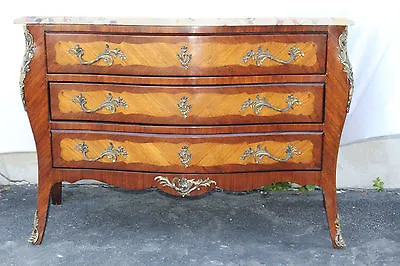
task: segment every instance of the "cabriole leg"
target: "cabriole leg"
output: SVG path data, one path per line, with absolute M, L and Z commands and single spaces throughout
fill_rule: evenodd
M 39 184 L 38 190 L 37 209 L 35 213 L 34 220 L 33 229 L 31 235 L 28 240 L 28 242 L 37 245 L 41 244 L 44 234 L 46 226 L 47 218 L 49 203 L 49 199 L 51 187 L 51 185 L 47 184 L 41 185 Z
M 333 247 L 336 248 L 345 248 L 346 244 L 342 236 L 340 220 L 337 207 L 336 193 L 336 189 L 334 188 L 324 188 L 323 191 L 325 207 L 329 226 L 332 243 Z

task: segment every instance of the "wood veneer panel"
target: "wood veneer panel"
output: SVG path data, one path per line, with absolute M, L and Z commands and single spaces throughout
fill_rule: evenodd
M 321 124 L 273 124 L 251 125 L 237 125 L 233 126 L 229 125 L 223 126 L 171 126 L 165 125 L 161 126 L 143 125 L 108 123 L 73 122 L 57 121 L 51 121 L 50 124 L 52 129 L 59 130 L 80 130 L 103 131 L 125 132 L 148 133 L 173 134 L 222 134 L 235 133 L 280 132 L 289 132 L 293 131 L 302 132 L 319 132 L 323 130 L 324 126 Z
M 159 85 L 214 85 L 218 84 L 227 85 L 251 84 L 268 83 L 274 84 L 279 83 L 321 83 L 326 81 L 326 75 L 280 75 L 258 76 L 242 76 L 220 77 L 162 77 L 140 76 L 128 76 L 106 75 L 80 74 L 48 74 L 47 77 L 48 81 L 65 82 L 83 82 L 106 83 L 128 84 Z
M 92 121 L 133 122 L 141 124 L 185 124 L 201 125 L 214 124 L 218 125 L 227 124 L 250 124 L 296 122 L 322 122 L 324 88 L 323 84 L 294 84 L 276 85 L 218 86 L 197 87 L 167 86 L 127 86 L 108 84 L 56 83 L 50 83 L 51 111 L 52 120 L 88 120 Z M 265 96 L 265 104 L 270 104 L 281 111 L 264 106 L 254 109 L 253 105 L 241 110 L 242 105 L 249 99 L 255 101 L 258 95 L 261 100 L 256 103 L 262 103 Z M 185 118 L 178 107 L 178 103 L 182 102 L 182 96 L 187 98 L 186 104 L 190 105 L 190 109 Z M 289 101 L 290 95 L 294 96 L 293 100 Z M 82 95 L 87 103 L 83 104 Z M 94 110 L 102 106 L 100 110 L 89 112 Z M 122 100 L 116 102 L 118 98 Z
M 233 34 L 276 33 L 303 33 L 308 32 L 313 33 L 317 32 L 324 33 L 328 33 L 328 26 L 324 25 L 259 25 L 237 26 L 187 26 L 183 25 L 175 26 L 160 26 L 138 25 L 134 26 L 130 25 L 122 26 L 124 25 L 79 25 L 63 24 L 65 25 L 47 24 L 43 25 L 45 32 L 86 32 L 101 33 L 108 32 L 106 33 L 125 34 L 127 33 L 132 34 L 171 34 L 176 35 L 199 34 L 214 34 L 223 35 L 227 34 L 231 35 Z
M 343 70 L 344 66 L 339 59 L 339 37 L 346 28 L 343 26 L 329 26 L 328 46 L 327 69 L 329 74 L 327 77 L 326 89 L 324 138 L 323 151 L 324 156 L 321 177 L 321 185 L 323 190 L 332 243 L 334 247 L 338 247 L 336 240 L 338 215 L 336 193 L 336 173 L 337 159 L 341 135 L 346 115 L 347 102 L 348 98 L 348 80 L 346 74 Z
M 235 135 L 209 135 L 205 136 L 199 135 L 170 135 L 121 133 L 58 131 L 52 131 L 53 163 L 55 167 L 92 168 L 103 169 L 114 169 L 140 171 L 195 173 L 209 172 L 213 173 L 224 172 L 240 172 L 270 170 L 320 170 L 322 137 L 322 133 L 289 133 L 285 134 L 267 133 Z M 124 156 L 118 155 L 113 162 L 110 157 L 105 156 L 95 161 L 84 160 L 83 152 L 78 145 L 83 142 L 87 145 L 86 155 L 90 160 L 99 156 L 112 144 L 114 149 L 121 147 L 128 153 Z M 262 149 L 266 148 L 269 153 L 279 159 L 286 159 L 281 162 L 267 157 L 260 158 L 260 163 L 256 162 L 255 157 L 249 156 L 243 160 L 241 157 L 249 148 L 256 149 L 259 144 Z M 186 168 L 178 156 L 183 146 L 188 146 L 188 151 L 192 157 Z M 289 145 L 293 145 L 300 153 L 292 152 L 287 150 Z
M 54 34 L 50 33 L 46 35 L 48 72 L 53 73 L 88 73 L 111 74 L 168 76 L 217 76 L 279 74 L 304 74 L 313 73 L 318 74 L 325 73 L 326 43 L 326 34 L 250 35 L 224 36 L 152 36 L 110 35 L 76 34 Z M 294 45 L 304 54 L 289 63 L 283 64 L 266 58 L 261 65 L 257 66 L 251 58 L 247 63 L 242 61 L 243 57 L 251 50 L 256 51 L 260 46 L 263 50 L 267 49 L 273 57 L 283 60 L 289 60 L 289 51 Z M 78 44 L 84 51 L 83 60 L 90 61 L 98 57 L 104 50 L 107 43 L 111 49 L 120 49 L 126 57 L 123 61 L 120 57 L 115 58 L 112 65 L 102 60 L 89 65 L 82 65 L 75 54 L 67 52 Z M 181 65 L 178 55 L 184 45 L 192 56 L 187 69 Z
M 154 180 L 155 177 L 161 175 L 171 180 L 175 177 L 191 179 L 204 179 L 209 178 L 217 183 L 215 185 L 227 191 L 243 191 L 257 188 L 270 183 L 284 181 L 293 182 L 301 185 L 312 184 L 319 185 L 321 171 L 287 171 L 265 172 L 233 173 L 197 174 L 177 174 L 165 173 L 161 174 L 156 172 L 147 173 L 141 172 L 103 170 L 85 169 L 65 169 L 59 168 L 54 170 L 54 179 L 59 182 L 63 181 L 72 183 L 84 179 L 88 179 L 100 181 L 112 185 L 127 189 L 141 190 L 150 188 L 154 186 L 172 195 L 181 196 L 174 190 L 163 186 L 158 182 Z M 201 189 L 193 191 L 189 196 L 194 196 L 203 194 L 208 191 L 214 189 L 214 186 L 207 188 L 201 187 Z

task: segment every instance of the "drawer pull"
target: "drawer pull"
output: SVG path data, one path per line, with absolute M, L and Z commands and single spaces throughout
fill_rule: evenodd
M 264 51 L 260 45 L 255 53 L 253 50 L 248 51 L 244 57 L 243 56 L 242 61 L 243 63 L 247 63 L 250 59 L 254 60 L 257 66 L 261 66 L 263 63 L 265 59 L 269 59 L 279 63 L 282 64 L 288 64 L 292 62 L 293 61 L 295 61 L 298 56 L 304 56 L 304 53 L 299 50 L 294 44 L 289 50 L 288 54 L 289 54 L 290 58 L 286 60 L 284 60 L 277 58 L 272 55 L 271 54 L 268 49 Z
M 286 148 L 286 157 L 284 158 L 278 158 L 269 153 L 266 147 L 262 148 L 261 149 L 261 145 L 257 145 L 257 149 L 252 149 L 251 147 L 243 153 L 243 154 L 240 159 L 244 160 L 248 157 L 254 157 L 255 164 L 256 163 L 260 163 L 264 156 L 279 162 L 285 162 L 293 158 L 293 155 L 299 155 L 302 153 L 301 152 L 297 150 L 295 146 L 293 144 L 289 144 Z
M 117 107 L 121 106 L 125 108 L 129 106 L 128 105 L 123 99 L 119 97 L 113 98 L 112 94 L 108 92 L 108 95 L 106 99 L 97 107 L 93 109 L 87 109 L 85 105 L 86 105 L 87 101 L 85 97 L 84 97 L 81 92 L 80 94 L 75 96 L 70 100 L 73 102 L 79 104 L 83 112 L 88 113 L 93 113 L 98 111 L 104 108 L 108 110 L 111 113 L 115 113 L 117 108 Z
M 120 146 L 114 147 L 113 143 L 109 141 L 109 146 L 98 156 L 95 158 L 88 158 L 87 156 L 88 148 L 87 144 L 83 141 L 73 147 L 77 150 L 81 151 L 84 159 L 85 161 L 94 162 L 104 157 L 106 157 L 112 161 L 113 163 L 117 161 L 117 157 L 121 155 L 125 157 L 129 155 L 127 152 L 124 148 Z
M 179 60 L 182 66 L 186 69 L 188 69 L 189 65 L 190 62 L 192 58 L 192 54 L 188 53 L 188 47 L 184 45 L 180 49 L 180 53 L 177 54 Z
M 189 113 L 192 107 L 191 105 L 187 103 L 188 99 L 188 97 L 184 96 L 183 95 L 180 99 L 180 100 L 177 105 L 180 112 L 184 118 L 187 118 L 188 116 L 187 114 Z
M 187 168 L 189 167 L 189 162 L 190 162 L 192 158 L 192 154 L 188 151 L 189 147 L 186 145 L 185 144 L 177 154 L 180 159 L 181 163 Z
M 122 60 L 127 60 L 126 56 L 121 50 L 117 48 L 110 50 L 108 44 L 104 45 L 106 46 L 104 51 L 99 54 L 96 58 L 90 61 L 84 61 L 82 58 L 84 54 L 84 50 L 77 44 L 75 47 L 71 48 L 68 52 L 76 55 L 81 65 L 91 65 L 101 60 L 104 60 L 107 64 L 109 66 L 113 65 L 114 61 L 114 59 L 118 57 Z
M 301 101 L 292 94 L 288 95 L 288 96 L 285 101 L 287 104 L 287 106 L 283 108 L 279 108 L 272 105 L 267 101 L 266 97 L 262 98 L 258 95 L 257 94 L 255 100 L 250 99 L 250 97 L 247 101 L 246 99 L 239 110 L 243 110 L 249 107 L 253 108 L 255 114 L 259 114 L 263 107 L 265 106 L 276 111 L 281 112 L 286 112 L 291 109 L 294 109 L 295 104 L 301 105 Z
M 216 182 L 207 178 L 205 180 L 199 179 L 198 180 L 192 179 L 187 179 L 184 177 L 180 178 L 178 177 L 174 177 L 171 182 L 167 177 L 162 176 L 158 176 L 153 179 L 158 182 L 164 187 L 169 187 L 173 189 L 179 193 L 182 197 L 184 197 L 188 195 L 195 190 L 200 190 L 200 187 L 210 187 L 212 184 L 216 186 Z

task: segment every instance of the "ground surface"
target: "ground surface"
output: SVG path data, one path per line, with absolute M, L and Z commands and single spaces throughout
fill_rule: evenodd
M 63 206 L 50 206 L 46 235 L 41 246 L 33 246 L 27 243 L 33 220 L 36 203 L 37 186 L 20 186 L 0 187 L 0 265 L 276 265 L 400 265 L 400 191 L 380 192 L 346 191 L 338 194 L 339 209 L 342 220 L 342 231 L 348 247 L 344 250 L 332 250 L 320 191 L 298 193 L 293 191 L 264 193 L 256 192 L 241 195 L 218 191 L 196 199 L 186 199 L 170 197 L 157 191 L 137 192 L 99 186 L 63 185 Z

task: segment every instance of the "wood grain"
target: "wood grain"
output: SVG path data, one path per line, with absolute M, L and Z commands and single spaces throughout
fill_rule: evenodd
M 40 244 L 44 234 L 50 195 L 54 204 L 61 203 L 61 181 L 74 182 L 84 179 L 91 179 L 128 189 L 144 189 L 154 186 L 170 194 L 179 195 L 175 190 L 162 185 L 153 179 L 159 175 L 169 178 L 210 178 L 225 190 L 246 190 L 279 181 L 290 181 L 301 185 L 313 184 L 322 186 L 332 242 L 335 248 L 337 207 L 336 192 L 336 166 L 339 143 L 345 117 L 348 94 L 347 77 L 338 58 L 338 37 L 344 31 L 344 26 L 244 26 L 198 27 L 83 25 L 30 25 L 29 29 L 33 36 L 35 48 L 33 58 L 25 80 L 25 93 L 27 109 L 37 148 L 39 178 L 37 207 L 39 239 L 33 244 Z M 289 112 L 306 112 L 274 115 L 263 111 L 258 117 L 245 112 L 237 116 L 233 114 L 241 96 L 251 97 L 259 93 L 272 98 L 277 105 L 286 94 L 286 93 L 309 93 L 310 98 L 302 98 L 307 108 L 302 110 L 295 108 Z M 66 153 L 68 161 L 63 160 L 60 143 L 64 140 L 72 142 L 84 140 L 90 146 L 88 156 L 94 156 L 112 141 L 118 144 L 132 143 L 135 149 L 129 150 L 132 155 L 138 155 L 139 162 L 88 162 L 76 159 L 75 149 Z M 88 93 L 90 97 L 89 107 L 98 104 L 107 92 L 127 98 L 135 104 L 146 102 L 145 108 L 128 109 L 130 113 L 117 112 L 114 116 L 103 113 L 89 115 L 78 112 L 67 99 L 76 92 Z M 259 165 L 249 160 L 232 163 L 231 158 L 236 158 L 240 150 L 260 144 L 272 146 L 271 153 L 278 157 L 285 156 L 284 146 L 292 142 L 305 148 L 305 162 L 300 156 L 286 163 L 273 163 L 266 157 Z M 85 50 L 84 59 L 91 59 L 104 49 L 105 43 L 109 43 L 111 49 L 122 44 L 128 47 L 129 61 L 124 63 L 116 60 L 114 66 L 93 65 L 89 66 L 77 65 L 77 58 L 65 52 L 78 42 Z M 268 48 L 272 55 L 288 59 L 287 48 L 294 44 L 307 51 L 306 55 L 291 64 L 281 65 L 266 60 L 261 68 L 253 63 L 242 64 L 243 50 L 257 49 L 260 44 L 264 50 Z M 169 113 L 181 91 L 188 95 L 194 106 L 203 105 L 203 110 L 194 110 L 186 122 L 180 122 L 182 118 Z M 175 56 L 182 44 L 187 45 L 194 58 L 187 70 L 182 67 Z M 186 143 L 193 154 L 193 164 L 186 168 L 182 167 L 176 153 Z M 150 99 L 161 97 L 162 104 L 154 106 L 157 110 L 149 112 Z M 208 192 L 212 187 L 195 191 L 190 196 L 195 196 Z M 151 163 L 143 151 L 150 150 Z M 222 99 L 233 97 L 226 106 Z M 214 116 L 213 108 L 222 112 Z M 59 97 L 62 90 L 65 97 Z
M 328 48 L 327 68 L 329 73 L 326 86 L 326 98 L 324 138 L 323 150 L 324 150 L 323 166 L 321 176 L 321 184 L 324 195 L 324 199 L 333 247 L 338 248 L 334 240 L 336 233 L 335 221 L 338 215 L 336 193 L 336 172 L 338 149 L 339 151 L 340 138 L 346 116 L 346 112 L 348 93 L 348 87 L 346 74 L 342 71 L 343 66 L 338 59 L 338 42 L 339 36 L 344 30 L 344 26 L 329 27 Z
M 312 84 L 257 85 L 189 87 L 165 86 L 129 86 L 105 84 L 59 83 L 50 83 L 51 113 L 52 120 L 80 120 L 126 122 L 133 122 L 147 124 L 191 124 L 195 125 L 218 124 L 250 124 L 296 122 L 322 122 L 324 85 L 320 83 Z M 300 102 L 282 113 L 264 105 L 257 115 L 252 107 L 241 110 L 243 103 L 249 99 L 255 100 L 258 94 L 262 98 L 266 98 L 267 102 L 277 108 L 284 108 L 288 106 L 287 100 L 290 94 L 297 98 Z M 118 96 L 125 101 L 128 106 L 118 106 L 113 113 L 107 107 L 92 113 L 84 112 L 80 104 L 71 100 L 82 93 L 87 101 L 85 108 L 92 110 L 101 106 L 110 93 L 115 100 Z M 187 103 L 192 106 L 186 118 L 181 114 L 177 105 L 183 96 L 188 98 Z
M 241 135 L 209 135 L 205 136 L 199 135 L 176 136 L 149 134 L 128 134 L 80 132 L 66 131 L 62 132 L 52 131 L 53 162 L 55 167 L 92 168 L 103 169 L 115 169 L 139 171 L 151 171 L 155 169 L 159 172 L 172 172 L 195 173 L 207 172 L 211 173 L 224 172 L 238 172 L 285 169 L 290 170 L 313 170 L 320 169 L 322 136 L 320 133 L 297 134 L 265 134 L 261 133 Z M 258 145 L 266 147 L 269 153 L 278 158 L 283 158 L 287 156 L 286 149 L 289 144 L 293 144 L 302 154 L 295 155 L 286 162 L 280 162 L 264 157 L 259 164 L 251 157 L 241 160 L 243 153 L 250 148 L 256 149 Z M 96 158 L 112 143 L 114 147 L 122 146 L 127 152 L 128 156 L 119 156 L 115 163 L 106 157 L 94 162 L 85 162 L 81 150 L 74 148 L 83 141 L 88 145 L 87 157 Z M 185 145 L 189 147 L 189 152 L 193 155 L 188 167 L 186 169 L 177 155 Z
M 320 33 L 327 34 L 329 26 L 325 25 L 250 25 L 228 26 L 191 26 L 187 25 L 173 26 L 164 26 L 158 25 L 154 26 L 146 25 L 138 25 L 134 26 L 130 25 L 82 25 L 60 24 L 48 24 L 43 25 L 45 32 L 59 32 L 63 33 L 68 32 L 78 32 L 85 33 L 90 32 L 94 34 L 114 33 L 115 34 L 157 34 L 162 34 L 175 36 L 184 35 L 189 35 L 193 34 L 198 35 L 231 35 L 246 34 L 285 33 L 283 34 L 299 33 L 303 34 L 308 33 Z
M 293 182 L 303 186 L 307 184 L 312 184 L 319 185 L 321 171 L 272 171 L 268 172 L 226 173 L 201 174 L 199 173 L 192 174 L 188 173 L 183 174 L 169 173 L 162 173 L 161 175 L 169 178 L 170 180 L 175 177 L 195 179 L 204 179 L 209 178 L 216 181 L 218 187 L 228 191 L 244 191 L 257 188 L 269 184 L 276 182 L 285 181 Z M 127 189 L 140 190 L 156 187 L 163 191 L 173 195 L 180 196 L 177 192 L 161 185 L 153 179 L 161 174 L 157 172 L 149 172 L 117 171 L 107 170 L 85 169 L 56 169 L 54 171 L 54 178 L 59 182 L 68 182 L 72 183 L 84 179 L 96 180 L 102 182 L 115 186 L 122 187 Z M 202 189 L 198 191 L 193 191 L 189 196 L 194 196 L 201 195 L 211 190 L 209 189 Z
M 247 35 L 229 36 L 144 36 L 112 35 L 74 34 L 54 34 L 48 33 L 46 37 L 48 69 L 50 73 L 97 73 L 135 75 L 182 76 L 212 76 L 269 74 L 273 73 L 290 74 L 325 73 L 326 41 L 326 35 L 322 34 L 270 35 L 263 35 L 251 36 Z M 294 45 L 305 54 L 288 64 L 282 64 L 269 59 L 265 60 L 261 66 L 257 66 L 252 60 L 246 63 L 241 60 L 250 50 L 257 50 L 259 46 L 268 50 L 274 57 L 284 60 L 289 59 L 289 49 Z M 77 56 L 67 52 L 78 44 L 84 51 L 83 60 L 91 61 L 104 51 L 106 44 L 112 49 L 119 48 L 126 56 L 126 60 L 115 59 L 113 65 L 109 66 L 103 59 L 91 65 L 80 65 Z M 187 69 L 182 66 L 177 56 L 182 46 L 187 46 L 192 58 Z
M 49 201 L 51 190 L 55 182 L 53 178 L 53 171 L 51 159 L 50 137 L 49 114 L 49 107 L 48 90 L 46 76 L 46 55 L 44 37 L 44 30 L 42 26 L 37 25 L 27 27 L 33 37 L 34 43 L 34 55 L 30 64 L 30 70 L 27 74 L 25 80 L 25 93 L 27 112 L 33 133 L 37 151 L 38 165 L 38 192 L 37 203 L 38 225 L 37 229 L 38 233 L 37 241 L 32 244 L 40 244 L 44 235 L 46 224 Z M 55 198 L 60 194 L 56 187 L 52 193 Z
M 194 77 L 169 77 L 147 76 L 126 76 L 108 75 L 104 74 L 100 75 L 94 74 L 79 74 L 75 73 L 63 74 L 48 73 L 47 76 L 48 81 L 63 82 L 83 82 L 98 83 L 121 84 L 131 84 L 154 85 L 187 85 L 191 86 L 200 85 L 217 85 L 215 84 L 232 85 L 259 84 L 299 83 L 323 83 L 326 79 L 326 74 L 310 75 L 272 75 L 262 76 L 258 75 L 250 76 L 220 76 L 202 77 L 198 76 Z

